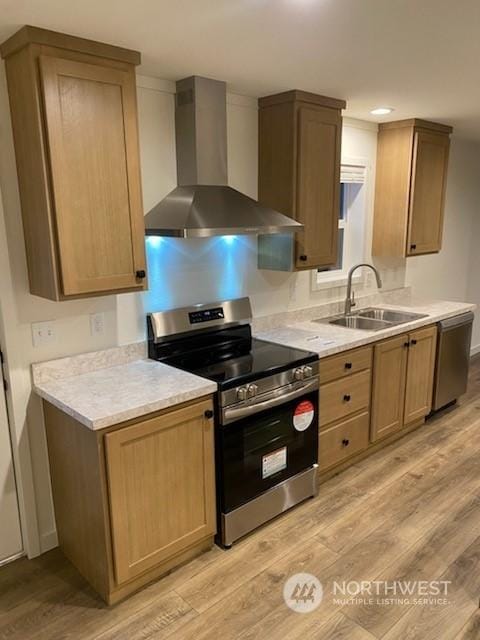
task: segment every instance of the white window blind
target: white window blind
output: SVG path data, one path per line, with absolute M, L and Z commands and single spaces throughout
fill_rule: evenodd
M 365 183 L 366 179 L 366 168 L 363 166 L 341 164 L 341 183 L 354 183 L 361 184 Z

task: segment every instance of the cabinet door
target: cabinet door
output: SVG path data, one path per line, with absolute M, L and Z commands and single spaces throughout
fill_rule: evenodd
M 424 417 L 430 412 L 432 404 L 433 381 L 435 360 L 437 327 L 428 327 L 412 332 L 409 336 L 409 348 L 406 384 L 405 405 L 404 424 L 408 424 Z
M 351 456 L 367 448 L 369 443 L 369 415 L 367 411 L 358 415 L 350 418 L 326 430 L 319 433 L 319 455 L 318 459 L 319 471 L 322 472 L 342 462 Z
M 421 131 L 416 131 L 414 138 L 412 177 L 409 216 L 407 255 L 414 255 L 435 252 L 441 250 L 443 223 L 443 215 L 450 140 L 448 135 Z
M 122 583 L 161 563 L 215 533 L 215 502 L 213 422 L 205 417 L 205 411 L 213 408 L 209 400 L 106 434 L 105 439 L 115 574 L 118 583 Z
M 53 57 L 41 56 L 40 67 L 50 159 L 59 256 L 63 294 L 67 296 L 135 288 L 143 289 L 144 281 L 136 277 L 136 272 L 145 269 L 143 206 L 141 194 L 134 72 Z
M 305 226 L 305 231 L 296 234 L 296 268 L 313 268 L 335 264 L 337 259 L 337 245 L 339 206 L 341 136 L 341 125 L 342 121 L 339 111 L 332 109 L 311 108 L 302 106 L 298 111 L 297 209 L 295 218 Z
M 373 388 L 371 418 L 371 439 L 373 443 L 401 429 L 403 425 L 406 371 L 407 367 L 408 341 L 408 335 L 402 335 L 380 342 L 375 346 L 374 355 Z

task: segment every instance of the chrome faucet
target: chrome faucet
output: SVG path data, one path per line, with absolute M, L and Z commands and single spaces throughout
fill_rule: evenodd
M 350 269 L 348 273 L 347 284 L 347 289 L 345 303 L 345 307 L 344 314 L 348 316 L 351 312 L 352 307 L 356 306 L 355 298 L 352 289 L 352 280 L 353 274 L 358 268 L 363 267 L 368 267 L 373 270 L 376 278 L 377 285 L 379 289 L 382 287 L 382 283 L 379 271 L 372 264 L 366 263 L 360 263 L 355 265 Z

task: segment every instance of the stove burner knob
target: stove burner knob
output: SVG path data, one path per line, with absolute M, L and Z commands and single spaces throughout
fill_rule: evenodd
M 250 384 L 247 389 L 248 398 L 252 398 L 256 396 L 257 394 L 258 389 L 257 385 L 253 384 Z
M 247 399 L 248 392 L 247 387 L 241 387 L 237 389 L 237 393 L 236 393 L 238 401 L 243 401 Z
M 306 366 L 303 367 L 303 372 L 304 378 L 308 378 L 312 377 L 313 373 L 313 370 L 311 366 L 306 365 Z
M 296 381 L 300 381 L 304 379 L 304 372 L 303 368 L 296 368 L 293 372 L 294 378 Z

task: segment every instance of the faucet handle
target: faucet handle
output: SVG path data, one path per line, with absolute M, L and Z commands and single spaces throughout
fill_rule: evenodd
M 356 305 L 355 297 L 355 293 L 352 289 L 351 298 L 350 306 L 352 307 L 355 307 Z

